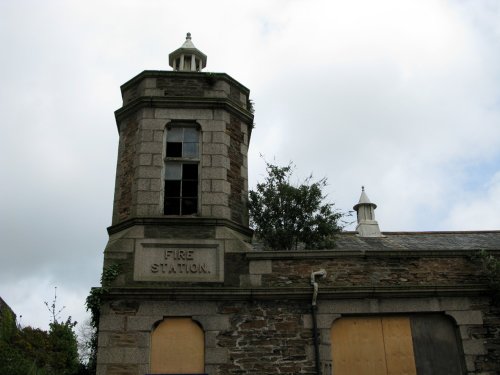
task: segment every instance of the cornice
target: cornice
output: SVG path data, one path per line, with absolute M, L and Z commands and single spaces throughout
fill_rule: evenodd
M 177 71 L 146 70 L 145 70 L 135 76 L 120 86 L 121 91 L 122 93 L 138 82 L 145 78 L 158 78 L 175 77 L 184 78 L 207 79 L 219 79 L 224 80 L 236 86 L 247 94 L 249 94 L 250 90 L 239 82 L 226 73 L 210 72 L 199 72 Z
M 214 226 L 212 227 L 222 226 L 230 228 L 250 237 L 253 235 L 253 230 L 247 227 L 227 219 L 217 218 L 189 217 L 141 217 L 139 218 L 133 218 L 111 226 L 107 228 L 108 234 L 111 235 L 134 226 L 192 226 L 190 227 L 199 226 Z
M 163 108 L 186 109 L 224 109 L 251 125 L 254 117 L 250 112 L 238 106 L 231 100 L 227 98 L 221 98 L 181 97 L 169 97 L 143 96 L 133 100 L 125 105 L 121 108 L 115 111 L 115 116 L 118 129 L 121 121 L 142 108 Z
M 109 300 L 118 299 L 149 300 L 194 300 L 198 299 L 206 301 L 240 301 L 263 300 L 311 300 L 312 288 L 300 287 L 270 287 L 248 288 L 220 287 L 186 287 L 164 288 L 123 288 L 113 287 L 109 288 L 105 298 Z M 485 284 L 470 285 L 428 286 L 415 285 L 411 286 L 385 286 L 381 287 L 365 286 L 350 286 L 334 287 L 322 286 L 318 295 L 318 300 L 345 299 L 390 298 L 417 298 L 467 296 L 489 295 L 491 291 Z

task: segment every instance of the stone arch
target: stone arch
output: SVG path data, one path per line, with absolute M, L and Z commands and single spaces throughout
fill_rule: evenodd
M 205 336 L 204 331 L 199 323 L 187 317 L 168 317 L 157 324 L 151 335 L 151 343 L 150 370 L 151 374 L 204 374 L 205 350 Z

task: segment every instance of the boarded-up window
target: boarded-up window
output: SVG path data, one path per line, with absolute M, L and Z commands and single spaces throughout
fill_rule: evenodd
M 375 317 L 348 317 L 337 320 L 332 326 L 331 335 L 333 374 L 338 375 L 438 375 L 463 374 L 455 330 L 450 320 L 444 316 L 435 314 L 423 315 Z
M 190 318 L 167 318 L 159 324 L 152 334 L 151 347 L 151 366 L 150 370 L 152 374 L 204 374 L 204 333 L 201 327 Z

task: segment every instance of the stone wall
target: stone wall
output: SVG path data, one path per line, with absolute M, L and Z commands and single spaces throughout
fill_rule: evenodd
M 182 72 L 150 72 L 146 71 L 121 87 L 124 105 L 116 114 L 120 138 L 113 221 L 113 225 L 134 217 L 163 216 L 164 165 L 166 132 L 169 124 L 190 121 L 200 128 L 200 182 L 198 216 L 229 219 L 243 225 L 248 225 L 246 198 L 248 187 L 247 155 L 252 116 L 247 109 L 249 91 L 225 74 L 186 73 Z M 178 104 L 177 97 L 183 97 L 183 105 Z
M 329 272 L 326 278 L 321 280 L 321 285 L 337 287 L 352 286 L 414 286 L 437 285 L 444 286 L 449 285 L 480 284 L 485 282 L 485 278 L 480 268 L 467 257 L 459 256 L 448 256 L 444 254 L 440 256 L 427 256 L 419 257 L 415 255 L 407 256 L 384 256 L 368 255 L 363 257 L 351 256 L 335 256 L 329 259 L 323 259 L 269 260 L 270 264 L 268 266 L 271 272 L 262 275 L 261 285 L 265 287 L 302 286 L 308 286 L 310 282 L 310 271 L 324 268 Z M 254 261 L 250 261 L 251 268 Z
M 211 375 L 258 374 L 315 374 L 311 305 L 312 289 L 310 285 L 310 272 L 322 268 L 328 270 L 329 278 L 319 280 L 319 289 L 317 317 L 321 365 L 325 375 L 332 369 L 330 333 L 333 322 L 345 316 L 372 316 L 428 314 L 445 314 L 454 322 L 465 367 L 469 375 L 492 375 L 500 372 L 500 309 L 492 305 L 480 271 L 468 254 L 429 252 L 404 256 L 396 252 L 391 256 L 386 253 L 357 256 L 346 252 L 322 251 L 318 252 L 254 252 L 228 253 L 225 257 L 225 279 L 223 284 L 205 285 L 185 282 L 181 285 L 152 283 L 140 293 L 117 285 L 104 309 L 100 336 L 101 374 L 129 373 L 146 374 L 148 366 L 149 338 L 155 324 L 167 317 L 190 317 L 201 324 L 205 332 L 206 372 Z

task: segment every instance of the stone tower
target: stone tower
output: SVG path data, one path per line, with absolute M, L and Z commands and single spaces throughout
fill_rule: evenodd
M 112 283 L 101 310 L 98 364 L 98 374 L 143 374 L 151 372 L 151 328 L 165 317 L 192 317 L 207 309 L 206 305 L 192 303 L 202 295 L 212 294 L 210 290 L 240 285 L 238 265 L 243 253 L 250 249 L 252 233 L 248 226 L 248 192 L 247 153 L 253 122 L 253 117 L 248 89 L 227 74 L 202 72 L 208 58 L 193 45 L 189 32 L 184 44 L 168 56 L 173 71 L 144 71 L 121 86 L 123 105 L 115 114 L 119 136 L 119 144 L 112 224 L 108 229 L 109 241 L 104 252 L 104 270 L 118 264 L 119 274 Z M 168 299 L 185 301 L 167 303 Z

